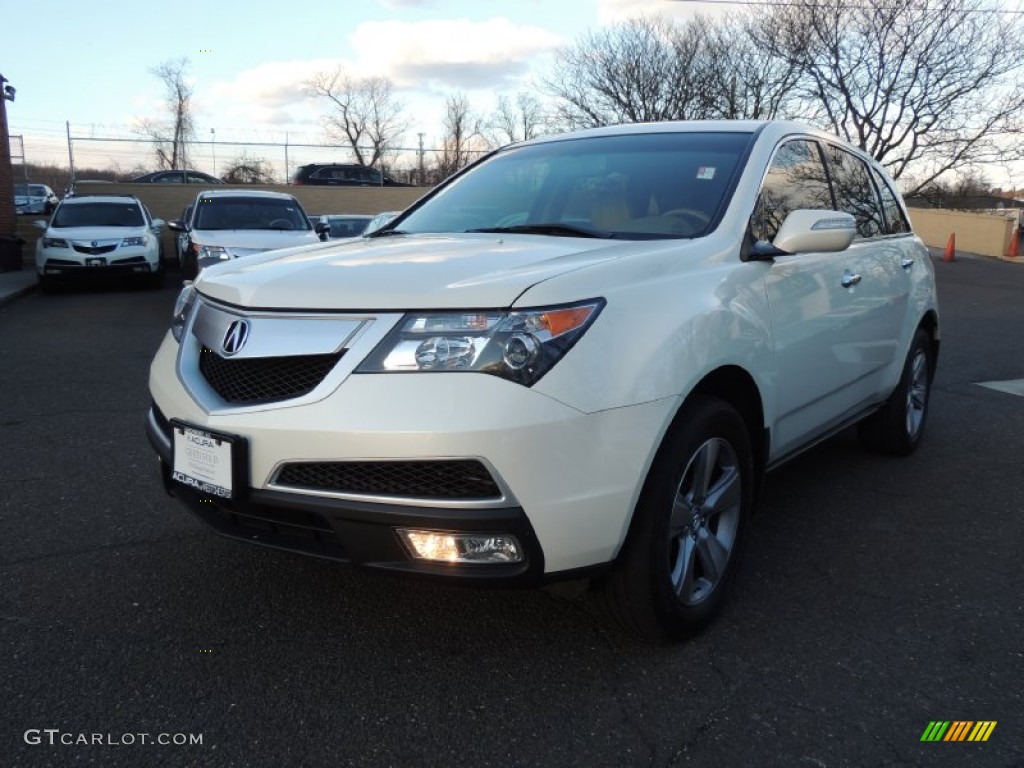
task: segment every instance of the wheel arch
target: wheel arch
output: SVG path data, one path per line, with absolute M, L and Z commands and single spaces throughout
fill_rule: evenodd
M 935 372 L 937 365 L 940 343 L 939 326 L 937 312 L 933 309 L 929 309 L 924 315 L 918 325 L 918 329 L 923 329 L 928 335 L 931 341 L 931 351 L 932 365 L 929 373 L 931 379 L 934 379 Z
M 677 420 L 682 418 L 688 403 L 697 395 L 715 397 L 729 403 L 740 415 L 747 428 L 753 453 L 755 477 L 755 501 L 759 495 L 767 464 L 770 441 L 770 435 L 765 423 L 764 404 L 760 389 L 753 377 L 747 370 L 735 365 L 726 365 L 711 371 L 701 379 L 682 404 L 674 420 L 671 428 L 675 428 Z
M 712 397 L 725 401 L 737 411 L 747 428 L 753 454 L 754 468 L 754 509 L 766 472 L 770 442 L 770 432 L 765 423 L 763 398 L 760 389 L 752 375 L 742 367 L 728 363 L 710 371 L 703 376 L 683 399 L 662 436 L 657 448 L 652 454 L 647 472 L 654 466 L 673 432 L 679 428 L 694 400 L 700 397 Z M 646 491 L 647 481 L 645 477 L 629 518 L 626 534 L 615 558 L 625 550 L 627 542 L 633 535 L 635 519 L 635 508 Z

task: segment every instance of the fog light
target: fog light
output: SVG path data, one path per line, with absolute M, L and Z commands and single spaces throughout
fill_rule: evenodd
M 456 563 L 517 563 L 524 559 L 520 544 L 515 536 L 508 534 L 468 533 L 398 529 L 400 535 L 415 559 Z

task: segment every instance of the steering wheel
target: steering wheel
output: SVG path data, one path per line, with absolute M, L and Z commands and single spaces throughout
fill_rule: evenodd
M 706 213 L 698 210 L 685 208 L 679 208 L 667 211 L 660 215 L 687 219 L 696 222 L 698 230 L 709 224 L 710 218 Z
M 268 226 L 273 229 L 291 230 L 294 229 L 293 223 L 286 219 L 277 219 L 270 221 Z

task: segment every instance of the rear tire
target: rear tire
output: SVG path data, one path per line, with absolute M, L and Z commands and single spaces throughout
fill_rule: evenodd
M 742 418 L 732 406 L 717 398 L 698 396 L 690 404 L 666 437 L 648 474 L 625 544 L 612 570 L 595 585 L 600 606 L 627 630 L 653 642 L 685 639 L 702 630 L 721 608 L 735 573 L 744 533 L 754 501 L 755 476 L 750 438 Z
M 931 338 L 925 330 L 919 328 L 915 334 L 910 347 L 899 383 L 882 408 L 858 425 L 858 435 L 863 446 L 871 451 L 895 455 L 908 455 L 915 450 L 923 434 L 930 397 L 931 385 L 934 369 L 934 358 Z

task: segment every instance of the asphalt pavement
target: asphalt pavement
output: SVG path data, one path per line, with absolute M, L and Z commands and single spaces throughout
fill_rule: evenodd
M 218 538 L 163 493 L 143 428 L 149 363 L 167 327 L 176 291 L 102 288 L 25 296 L 0 308 L 0 693 L 0 766 L 709 766 L 713 767 L 1024 766 L 1024 397 L 979 384 L 1024 380 L 1024 267 L 985 259 L 961 258 L 951 264 L 936 260 L 942 315 L 942 346 L 926 437 L 913 457 L 895 459 L 866 454 L 847 432 L 770 475 L 731 599 L 717 623 L 691 642 L 665 648 L 641 645 L 608 626 L 583 598 L 542 591 L 488 591 L 420 583 Z M 920 741 L 932 721 L 996 721 L 986 743 Z

